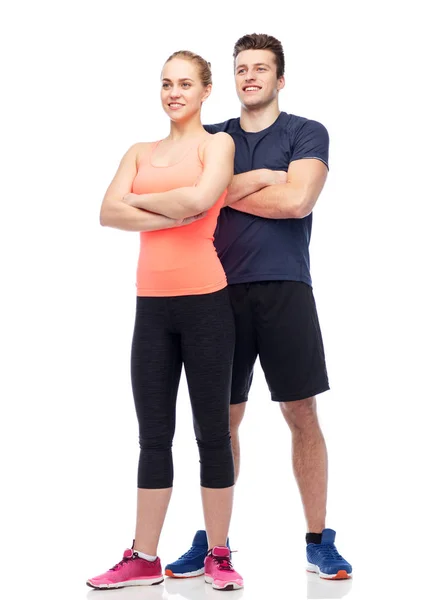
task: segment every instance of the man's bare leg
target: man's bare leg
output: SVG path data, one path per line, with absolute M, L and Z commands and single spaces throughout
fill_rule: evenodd
M 239 428 L 245 413 L 246 406 L 246 402 L 242 403 L 236 404 L 230 406 L 230 428 L 232 447 L 234 461 L 235 475 L 235 481 L 237 481 L 239 475 L 240 469 L 240 455 L 239 432 Z
M 297 481 L 304 509 L 308 532 L 321 533 L 325 527 L 328 475 L 328 463 L 326 445 L 318 420 L 315 396 L 297 401 L 280 403 L 281 410 L 290 428 L 292 435 L 292 454 L 294 475 Z

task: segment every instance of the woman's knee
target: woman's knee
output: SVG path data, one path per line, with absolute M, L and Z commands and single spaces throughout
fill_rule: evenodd
M 145 450 L 153 451 L 166 452 L 171 451 L 173 443 L 173 436 L 166 434 L 164 435 L 150 436 L 142 435 L 139 436 L 139 444 L 140 450 Z
M 211 488 L 225 488 L 234 485 L 235 480 L 233 456 L 230 437 L 228 434 L 220 443 L 211 445 L 199 443 L 199 450 L 201 469 L 201 486 Z
M 172 486 L 174 473 L 173 470 L 173 462 L 171 445 L 162 447 L 150 444 L 145 445 L 141 445 L 138 469 L 138 488 L 144 488 L 151 489 L 168 488 Z

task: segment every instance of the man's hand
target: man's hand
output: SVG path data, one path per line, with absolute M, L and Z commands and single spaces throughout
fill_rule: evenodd
M 228 189 L 228 193 L 225 199 L 224 206 L 231 206 L 242 199 L 255 193 L 263 189 L 274 185 L 285 184 L 287 181 L 287 173 L 284 171 L 275 171 L 264 168 L 252 170 L 241 174 L 234 175 L 232 182 Z
M 327 165 L 319 159 L 299 159 L 291 162 L 287 172 L 266 170 L 262 171 L 262 180 L 264 184 L 260 190 L 244 196 L 238 201 L 229 202 L 232 209 L 258 216 L 265 218 L 278 219 L 302 219 L 309 215 L 313 209 L 325 183 L 328 171 Z M 240 192 L 243 193 L 243 186 L 239 184 Z M 246 175 L 255 174 L 255 171 L 250 171 Z M 243 176 L 238 174 L 234 179 Z
M 260 180 L 262 184 L 261 188 L 273 185 L 283 184 L 287 182 L 287 172 L 280 170 L 274 170 L 263 168 L 250 173 L 254 173 L 258 175 Z
M 285 184 L 287 181 L 287 172 L 285 171 L 269 171 L 270 179 L 270 184 L 268 185 L 272 185 Z

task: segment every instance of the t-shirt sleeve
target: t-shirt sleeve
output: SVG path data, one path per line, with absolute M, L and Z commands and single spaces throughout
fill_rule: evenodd
M 295 136 L 291 161 L 307 158 L 314 158 L 322 161 L 329 168 L 329 136 L 326 128 L 320 123 L 309 119 L 297 132 Z
M 220 124 L 209 124 L 207 125 L 203 125 L 204 128 L 208 133 L 213 134 L 217 133 L 221 131 L 222 131 L 222 126 L 221 128 Z

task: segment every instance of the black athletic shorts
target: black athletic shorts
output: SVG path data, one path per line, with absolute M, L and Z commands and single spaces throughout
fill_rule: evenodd
M 258 355 L 273 401 L 281 402 L 294 401 L 314 396 L 329 389 L 323 342 L 312 288 L 305 283 L 292 281 L 267 281 L 249 283 L 233 284 L 228 287 L 236 324 L 236 342 L 233 368 L 231 404 L 238 404 L 247 401 L 252 380 L 255 361 Z

